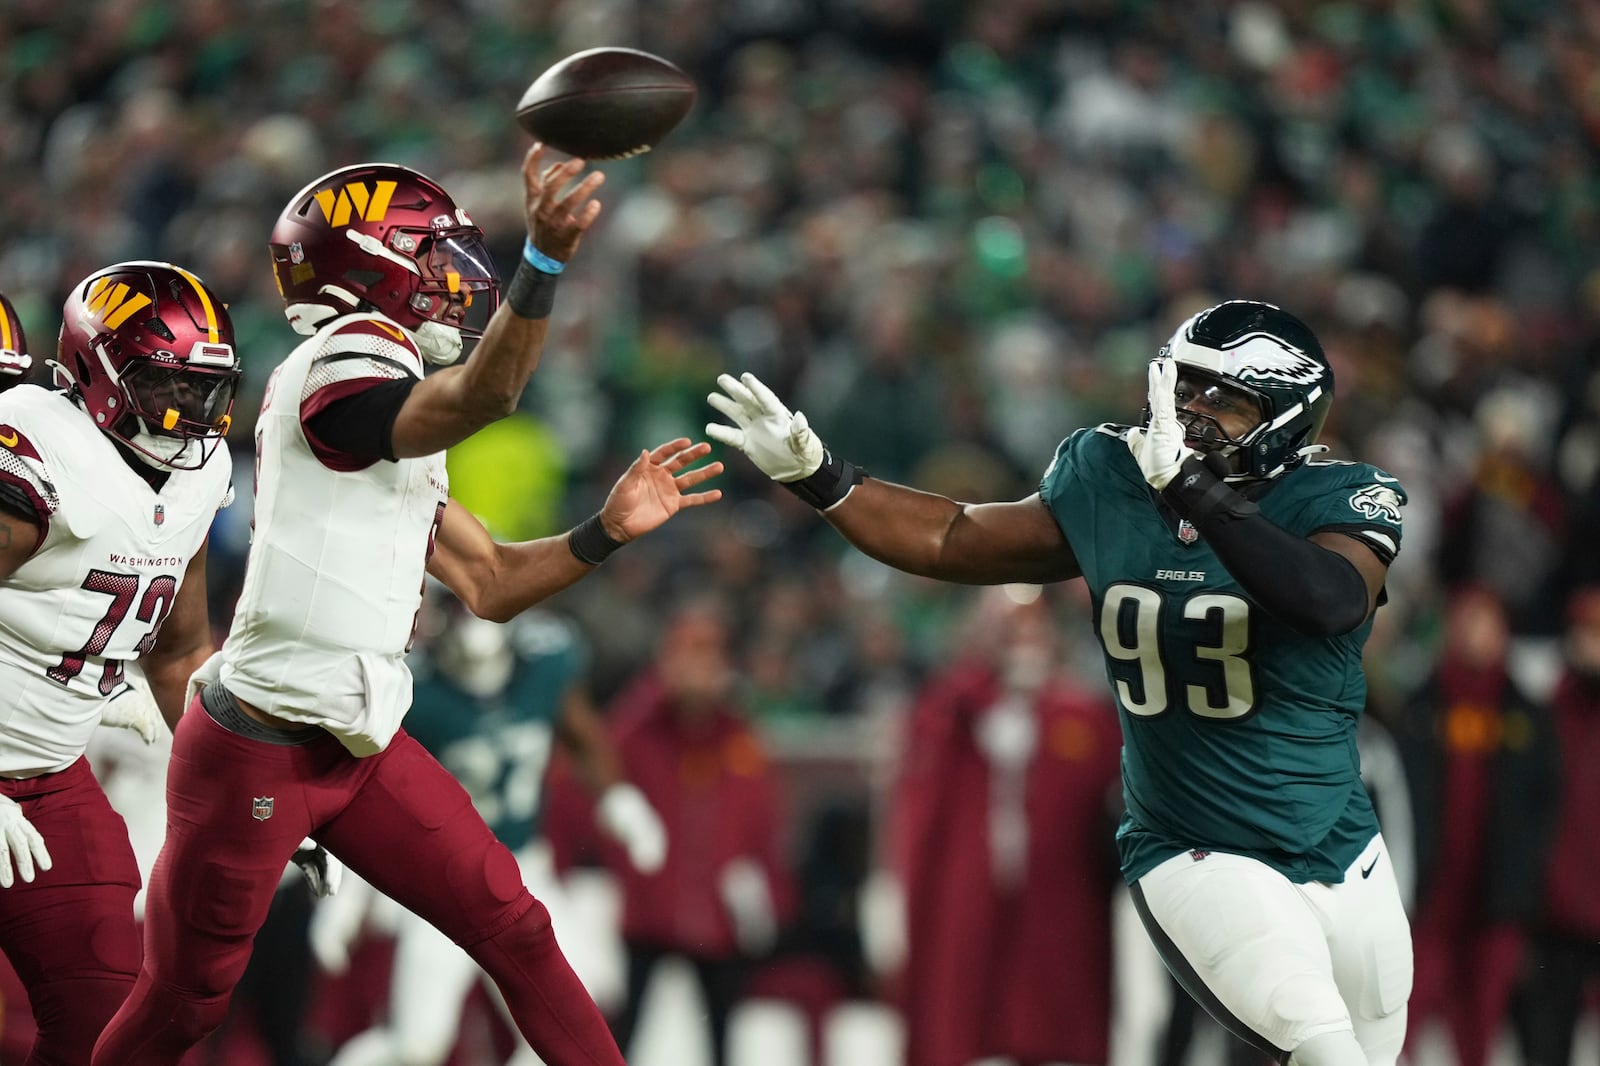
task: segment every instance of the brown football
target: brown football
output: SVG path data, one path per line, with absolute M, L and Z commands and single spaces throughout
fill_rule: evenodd
M 567 154 L 589 160 L 617 159 L 647 151 L 684 119 L 695 101 L 696 87 L 688 75 L 673 63 L 647 52 L 621 47 L 602 47 L 576 53 L 551 66 L 529 86 L 515 109 L 518 121 L 532 136 Z

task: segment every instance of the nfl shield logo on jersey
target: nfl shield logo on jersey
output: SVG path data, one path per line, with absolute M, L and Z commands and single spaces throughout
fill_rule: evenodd
M 164 522 L 164 505 L 160 503 L 154 505 L 153 519 L 155 526 L 161 526 Z
M 270 796 L 253 798 L 251 813 L 253 818 L 258 821 L 265 821 L 272 816 L 274 808 L 274 798 Z
M 1186 519 L 1180 519 L 1177 531 L 1177 535 L 1181 542 L 1187 545 L 1195 543 L 1199 538 L 1198 529 Z

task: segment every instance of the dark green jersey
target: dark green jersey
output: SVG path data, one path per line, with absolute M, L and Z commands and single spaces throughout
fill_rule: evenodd
M 1192 527 L 1161 507 L 1126 445 L 1126 427 L 1104 426 L 1078 431 L 1061 445 L 1039 489 L 1082 566 L 1122 723 L 1125 814 L 1118 836 L 1124 875 L 1130 882 L 1171 856 L 1189 850 L 1214 850 L 1255 856 L 1296 881 L 1336 881 L 1379 827 L 1360 777 L 1355 735 L 1366 692 L 1361 656 L 1371 620 L 1349 634 L 1325 639 L 1303 636 L 1269 617 L 1250 599 Z M 1311 461 L 1281 476 L 1256 501 L 1266 519 L 1299 536 L 1332 529 L 1357 536 L 1387 561 L 1399 550 L 1403 492 L 1395 479 L 1367 464 Z
M 515 851 L 536 836 L 538 811 L 556 723 L 566 694 L 586 668 L 584 648 L 575 629 L 562 619 L 532 611 L 507 624 L 516 664 L 507 683 L 495 696 L 472 696 L 422 656 L 414 657 L 414 699 L 404 728 L 465 786 L 480 814 L 502 842 Z

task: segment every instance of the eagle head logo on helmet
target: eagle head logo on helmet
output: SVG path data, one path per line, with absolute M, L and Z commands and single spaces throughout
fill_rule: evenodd
M 1229 480 L 1274 478 L 1301 464 L 1318 439 L 1334 398 L 1334 373 L 1315 335 L 1302 320 L 1274 305 L 1251 300 L 1234 300 L 1218 304 L 1191 317 L 1179 326 L 1160 353 L 1174 358 L 1181 373 L 1208 378 L 1248 394 L 1259 404 L 1261 420 L 1243 436 L 1225 439 L 1219 449 L 1234 471 Z
M 331 318 L 355 312 L 378 312 L 407 331 L 426 360 L 444 366 L 460 358 L 464 337 L 479 338 L 499 301 L 499 279 L 480 230 L 436 181 L 397 164 L 364 164 L 338 169 L 313 181 L 293 197 L 277 220 L 269 240 L 276 280 L 292 328 L 308 336 Z

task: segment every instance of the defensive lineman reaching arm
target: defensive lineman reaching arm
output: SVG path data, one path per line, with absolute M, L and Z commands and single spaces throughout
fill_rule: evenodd
M 1117 835 L 1124 873 L 1151 937 L 1177 979 L 1226 1026 L 1278 1060 L 1302 1066 L 1390 1066 L 1403 1045 L 1411 966 L 1409 928 L 1355 754 L 1354 731 L 1366 698 L 1360 656 L 1399 541 L 1403 493 L 1395 479 L 1365 464 L 1310 461 L 1333 397 L 1333 370 L 1310 328 L 1280 308 L 1253 301 L 1227 301 L 1186 320 L 1151 362 L 1145 424 L 1081 429 L 1062 442 L 1035 495 L 1010 503 L 971 505 L 876 480 L 825 449 L 805 420 L 751 375 L 721 376 L 709 402 L 732 423 L 707 425 L 709 437 L 742 450 L 761 470 L 817 509 L 851 544 L 882 562 L 911 573 L 973 584 L 1085 579 L 1122 723 L 1125 815 Z

